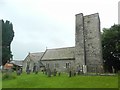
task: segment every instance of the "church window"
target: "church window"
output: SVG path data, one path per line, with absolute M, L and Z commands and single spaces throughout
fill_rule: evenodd
M 66 64 L 66 68 L 69 68 L 70 63 L 67 62 Z

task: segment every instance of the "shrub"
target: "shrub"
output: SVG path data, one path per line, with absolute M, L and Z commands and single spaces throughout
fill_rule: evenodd
M 3 74 L 2 75 L 2 80 L 7 80 L 5 79 L 9 80 L 7 79 L 11 80 L 9 79 L 15 79 L 17 77 L 11 73 L 5 73 Z

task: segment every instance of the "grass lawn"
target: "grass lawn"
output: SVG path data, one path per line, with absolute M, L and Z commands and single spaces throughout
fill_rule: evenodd
M 118 88 L 118 78 L 117 74 L 116 76 L 82 76 L 84 75 L 72 77 L 71 78 L 66 74 L 61 74 L 61 76 L 55 76 L 57 77 L 51 76 L 53 77 L 48 77 L 45 75 L 39 72 L 38 74 L 30 73 L 32 74 L 28 75 L 25 73 L 20 76 L 16 76 L 18 77 L 16 79 L 8 80 L 3 80 L 2 83 L 2 87 L 5 88 Z

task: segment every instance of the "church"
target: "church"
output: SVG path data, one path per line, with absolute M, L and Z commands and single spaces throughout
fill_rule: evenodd
M 33 53 L 29 53 L 25 59 L 24 60 L 23 66 L 23 70 L 25 70 L 27 66 L 27 64 L 32 71 L 34 65 L 36 64 L 37 66 L 42 67 L 50 68 L 51 70 L 55 69 L 60 72 L 66 72 L 69 70 L 75 70 L 80 69 L 83 73 L 101 71 L 103 68 L 102 50 L 101 39 L 100 25 L 100 21 L 99 14 L 97 13 L 89 15 L 85 15 L 84 17 L 83 13 L 82 13 L 74 15 L 76 16 L 75 25 L 75 46 L 73 47 L 66 47 L 60 48 L 46 49 L 45 52 Z

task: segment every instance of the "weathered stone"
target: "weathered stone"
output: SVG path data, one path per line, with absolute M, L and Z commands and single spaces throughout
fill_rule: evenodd
M 77 14 L 76 17 L 76 26 L 75 39 L 75 62 L 76 66 L 79 65 L 84 65 L 85 63 L 85 59 L 84 54 L 85 56 L 84 47 L 84 25 L 83 14 L 81 13 L 79 14 Z
M 102 53 L 101 49 L 102 51 L 101 40 L 100 25 L 100 21 L 98 13 L 94 13 L 96 14 L 86 15 L 88 16 L 83 16 L 83 14 L 77 14 L 76 17 L 76 37 L 75 41 L 76 39 L 75 43 L 76 41 L 75 50 L 76 50 L 75 53 L 75 62 L 77 66 L 77 64 L 80 65 L 91 65 L 89 64 L 96 65 L 101 65 L 103 64 L 102 57 Z M 83 73 L 90 72 L 92 71 L 87 71 L 87 68 L 85 67 L 83 67 Z

